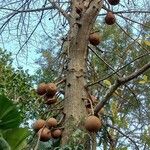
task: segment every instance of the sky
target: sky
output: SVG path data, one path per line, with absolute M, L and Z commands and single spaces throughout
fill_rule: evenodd
M 20 14 L 15 17 L 11 19 L 9 24 L 4 30 L 2 33 L 0 31 L 0 48 L 7 50 L 8 52 L 12 52 L 13 61 L 13 65 L 15 68 L 19 67 L 23 67 L 24 70 L 28 70 L 29 73 L 33 75 L 39 66 L 34 62 L 41 57 L 41 54 L 36 52 L 42 49 L 52 48 L 51 45 L 55 43 L 56 45 L 56 43 L 51 37 L 55 35 L 59 30 L 59 23 L 57 19 L 50 20 L 49 18 L 52 17 L 48 14 L 47 10 L 44 14 L 44 15 L 42 20 L 38 26 L 35 31 L 34 30 L 34 29 L 38 23 L 41 15 L 41 11 L 40 13 L 34 12 L 30 14 L 26 17 L 24 21 L 26 25 L 21 27 L 22 21 L 19 24 L 18 21 L 20 18 Z M 10 13 L 11 13 L 11 11 L 1 10 L 0 13 L 0 27 L 2 26 L 3 22 L 7 20 L 8 18 L 2 20 L 1 18 L 3 18 Z M 30 39 L 29 38 L 28 45 L 26 45 L 20 50 L 20 48 L 24 43 L 28 37 L 26 35 L 28 32 L 28 36 L 33 32 L 34 31 L 34 32 Z M 36 2 L 38 4 L 34 3 L 34 8 L 38 8 L 42 7 L 44 1 L 40 0 Z M 55 9 L 52 14 L 52 16 L 56 13 Z M 24 26 L 27 26 L 28 23 L 28 28 Z M 0 8 L 1 6 L 1 2 L 0 2 Z M 56 37 L 59 39 L 59 36 Z M 49 43 L 49 42 L 53 42 L 54 43 Z M 19 54 L 17 54 L 19 50 Z M 12 7 L 9 8 L 12 9 Z

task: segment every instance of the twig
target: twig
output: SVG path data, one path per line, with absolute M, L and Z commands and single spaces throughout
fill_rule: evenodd
M 133 73 L 126 77 L 120 78 L 118 78 L 115 82 L 110 88 L 105 95 L 103 100 L 97 104 L 94 110 L 94 113 L 97 114 L 102 107 L 107 103 L 112 95 L 118 87 L 124 84 L 137 77 L 143 73 L 150 68 L 150 62 L 144 65 L 144 66 Z
M 52 0 L 47 0 L 61 13 L 69 22 L 70 17 L 69 16 L 60 6 L 56 4 L 57 3 Z
M 45 124 L 42 128 L 41 132 L 39 133 L 37 142 L 35 147 L 34 150 L 38 150 L 39 143 L 41 135 L 46 125 Z
M 116 130 L 121 134 L 130 140 L 135 146 L 136 150 L 140 150 L 139 149 L 135 141 L 131 139 L 128 135 L 125 134 L 116 127 L 113 126 L 109 124 L 107 124 L 105 125 Z
M 62 113 L 63 115 L 58 122 L 58 125 L 62 123 L 62 122 L 65 118 L 66 115 L 63 111 Z
M 64 79 L 60 80 L 60 81 L 56 83 L 57 86 L 62 83 L 66 81 L 66 79 Z
M 102 79 L 96 81 L 87 85 L 87 87 L 94 86 L 92 85 L 98 84 L 104 80 L 105 80 L 115 74 L 129 65 L 138 60 L 145 56 L 150 55 L 150 52 L 146 53 L 136 58 L 132 61 L 126 64 L 122 67 L 118 69 L 114 72 L 111 74 L 110 74 L 106 77 Z

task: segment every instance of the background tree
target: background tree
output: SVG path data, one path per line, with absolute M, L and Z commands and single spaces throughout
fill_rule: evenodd
M 38 100 L 37 102 L 37 99 L 41 100 L 38 98 L 33 87 L 35 81 L 33 80 L 34 78 L 33 76 L 29 75 L 27 70 L 25 71 L 21 68 L 15 69 L 12 64 L 13 63 L 12 54 L 7 52 L 8 51 L 0 49 L 0 94 L 2 95 L 6 95 L 8 99 L 12 100 L 15 105 L 17 106 L 23 119 L 22 124 L 29 126 L 29 122 L 27 122 L 31 119 L 34 119 L 39 113 L 38 111 L 36 112 L 37 105 L 40 105 Z M 38 104 L 35 104 L 35 100 L 36 102 Z M 33 109 L 34 107 L 34 111 Z
M 56 82 L 65 77 L 66 80 L 65 85 L 60 86 L 60 91 L 63 91 L 64 95 L 64 108 L 63 113 L 65 114 L 64 129 L 61 142 L 62 146 L 68 144 L 74 135 L 84 135 L 75 142 L 75 145 L 85 144 L 84 149 L 95 149 L 96 147 L 95 143 L 96 139 L 95 134 L 90 133 L 87 135 L 83 125 L 87 114 L 85 104 L 83 99 L 91 99 L 90 94 L 96 95 L 99 101 L 94 110 L 95 116 L 104 106 L 106 111 L 102 117 L 103 126 L 100 132 L 100 136 L 98 136 L 100 140 L 99 144 L 103 145 L 103 149 L 126 149 L 129 147 L 133 149 L 147 149 L 149 144 L 147 139 L 148 135 L 148 118 L 149 114 L 148 109 L 148 93 L 146 90 L 149 85 L 148 70 L 150 66 L 149 62 L 149 43 L 147 35 L 145 36 L 148 25 L 148 16 L 144 15 L 148 13 L 149 3 L 145 5 L 146 1 L 143 1 L 143 5 L 138 1 L 125 1 L 114 7 L 110 5 L 111 1 L 98 1 L 100 0 L 86 1 L 44 1 L 46 2 L 30 0 L 31 1 L 18 1 L 11 3 L 8 1 L 1 2 L 2 21 L 0 29 L 4 39 L 8 30 L 10 31 L 10 35 L 16 33 L 17 38 L 21 46 L 17 54 L 18 57 L 20 51 L 31 42 L 35 44 L 37 40 L 36 35 L 42 31 L 43 34 L 50 38 L 49 33 L 49 25 L 48 18 L 54 22 L 56 38 L 51 39 L 51 41 L 55 40 L 53 50 L 57 51 L 59 55 L 57 61 L 59 61 L 60 69 L 57 69 L 57 73 L 58 79 L 55 79 Z M 104 27 L 104 24 L 100 24 L 100 28 L 96 26 L 104 19 L 104 15 L 111 10 L 117 17 L 116 25 Z M 93 46 L 89 44 L 89 35 L 94 32 L 97 32 L 97 28 L 103 39 L 98 46 Z M 130 140 L 123 143 L 124 138 Z M 95 23 L 96 18 L 99 19 L 98 23 Z M 140 76 L 146 71 L 147 71 L 144 76 Z M 144 117 L 140 114 L 143 110 Z M 58 40 L 61 36 L 62 41 Z M 47 22 L 43 22 L 46 18 Z M 128 131 L 132 129 L 132 133 Z M 141 93 L 142 89 L 145 91 Z M 136 79 L 139 75 L 140 78 Z M 139 14 L 137 20 L 137 14 Z M 106 35 L 110 33 L 110 36 Z M 14 28 L 17 30 L 12 30 Z

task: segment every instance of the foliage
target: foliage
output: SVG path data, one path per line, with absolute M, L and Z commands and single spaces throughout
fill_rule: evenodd
M 49 82 L 53 81 L 58 82 L 67 75 L 71 75 L 74 68 L 70 71 L 68 66 L 73 58 L 70 58 L 70 49 L 75 45 L 69 45 L 64 43 L 69 43 L 75 39 L 80 39 L 76 45 L 87 43 L 87 49 L 88 54 L 85 59 L 87 61 L 86 66 L 85 80 L 89 93 L 97 97 L 97 103 L 104 101 L 108 93 L 110 94 L 109 101 L 105 101 L 104 112 L 99 114 L 103 122 L 103 127 L 97 135 L 97 140 L 99 140 L 99 147 L 105 150 L 110 149 L 126 150 L 129 149 L 150 149 L 149 139 L 150 109 L 150 94 L 149 90 L 150 86 L 150 70 L 146 71 L 142 75 L 119 87 L 114 92 L 109 93 L 117 79 L 125 77 L 135 72 L 149 61 L 150 34 L 149 27 L 150 23 L 149 18 L 149 7 L 148 0 L 138 0 L 130 1 L 128 0 L 120 1 L 118 5 L 114 7 L 110 5 L 108 0 L 104 1 L 102 9 L 97 16 L 97 21 L 92 31 L 100 32 L 102 39 L 101 43 L 95 47 L 84 41 L 84 38 L 74 36 L 72 30 L 79 33 L 80 29 L 84 28 L 82 21 L 86 21 L 84 25 L 86 26 L 91 14 L 86 18 L 84 18 L 90 10 L 94 11 L 98 4 L 90 8 L 97 1 L 95 0 L 88 2 L 88 0 L 80 3 L 69 0 L 63 1 L 52 1 L 30 0 L 26 1 L 18 0 L 14 0 L 14 2 L 4 1 L 0 1 L 0 32 L 3 40 L 12 42 L 16 38 L 18 41 L 19 49 L 16 54 L 20 54 L 25 47 L 30 49 L 30 45 L 35 45 L 41 41 L 41 38 L 44 34 L 44 38 L 41 43 L 42 47 L 50 45 L 50 48 L 41 51 L 42 57 L 38 61 L 41 67 L 36 73 L 34 77 L 34 83 L 38 84 L 41 82 Z M 45 111 L 48 107 L 48 115 L 52 112 L 51 106 L 45 106 L 42 97 L 37 98 L 33 89 L 32 80 L 28 74 L 21 69 L 13 70 L 11 57 L 1 50 L 2 61 L 0 61 L 0 93 L 7 95 L 17 106 L 22 115 L 26 120 L 44 117 L 46 119 Z M 113 12 L 116 18 L 116 24 L 109 26 L 104 24 L 105 17 L 108 11 Z M 65 92 L 68 93 L 63 85 L 60 85 L 58 94 L 63 100 Z M 73 143 L 78 143 L 80 138 L 82 141 L 83 136 L 73 139 Z M 83 49 L 78 49 L 74 51 L 80 53 Z M 45 39 L 50 39 L 48 45 Z M 71 102 L 71 93 L 69 98 L 68 102 Z M 1 143 L 6 143 L 6 140 L 1 140 Z M 84 4 L 84 8 L 80 7 L 80 4 Z M 66 84 L 66 89 L 71 85 Z M 85 36 L 87 40 L 89 35 Z M 26 53 L 29 53 L 27 48 Z M 53 52 L 57 50 L 58 53 Z M 66 149 L 69 148 L 67 144 Z M 57 111 L 53 111 L 57 114 Z
M 8 149 L 15 150 L 19 150 L 25 147 L 27 142 L 26 139 L 29 135 L 29 132 L 27 128 L 19 128 L 19 126 L 21 123 L 22 122 L 20 114 L 18 110 L 17 109 L 16 105 L 14 105 L 12 101 L 8 99 L 3 95 L 0 95 L 0 135 L 0 146 L 2 150 L 10 150 Z
M 18 106 L 20 113 L 21 111 L 21 116 L 24 120 L 23 121 L 24 125 L 28 125 L 28 120 L 31 119 L 36 118 L 34 117 L 38 114 L 32 109 L 36 108 L 36 102 L 38 106 L 39 101 L 35 100 L 37 99 L 37 97 L 36 93 L 33 87 L 34 83 L 33 78 L 32 76 L 28 74 L 28 71 L 24 71 L 22 68 L 14 69 L 12 64 L 13 60 L 12 61 L 11 53 L 8 53 L 7 51 L 0 49 L 0 94 L 7 95 L 7 97 L 13 101 L 13 103 L 17 104 L 17 108 Z
M 108 89 L 109 89 L 114 82 L 117 76 L 122 75 L 127 75 L 133 72 L 137 68 L 141 67 L 144 63 L 149 61 L 149 56 L 147 55 L 141 58 L 136 61 L 134 61 L 137 57 L 141 56 L 143 53 L 147 53 L 146 46 L 142 48 L 138 47 L 138 43 L 131 43 L 130 37 L 123 32 L 116 25 L 109 27 L 98 23 L 97 29 L 100 29 L 102 40 L 101 44 L 97 47 L 97 51 L 98 57 L 91 51 L 89 51 L 89 56 L 88 61 L 90 62 L 87 67 L 88 73 L 87 75 L 89 83 L 93 83 L 99 80 L 99 77 L 101 77 L 101 82 L 97 85 L 93 85 L 90 89 L 91 93 L 97 97 L 99 101 L 104 97 L 103 93 Z M 127 86 L 118 88 L 113 95 L 110 101 L 110 103 L 105 106 L 105 112 L 102 116 L 104 122 L 109 122 L 119 130 L 130 136 L 134 139 L 140 144 L 142 142 L 140 136 L 140 134 L 143 134 L 145 129 L 149 123 L 149 119 L 146 116 L 150 114 L 149 109 L 149 96 L 150 98 L 149 89 L 149 77 L 150 71 L 146 71 L 143 75 L 127 84 Z M 132 143 L 134 148 L 134 143 L 129 140 L 130 144 L 126 143 L 122 143 L 122 139 L 124 135 L 123 135 L 116 130 L 110 127 L 105 127 L 101 131 L 102 134 L 99 138 L 99 145 L 101 148 L 103 144 L 106 150 L 110 146 L 109 144 L 110 140 L 108 135 L 110 134 L 114 140 L 114 142 L 119 143 L 115 146 L 119 149 L 128 149 Z M 45 60 L 45 64 L 49 64 L 47 63 L 51 60 L 50 64 L 55 68 L 57 68 L 57 63 L 59 59 L 57 61 L 51 61 L 52 60 L 55 60 L 55 57 L 51 57 L 48 61 L 44 54 L 42 60 Z M 45 80 L 49 78 L 50 81 L 49 74 L 50 74 L 48 65 L 44 67 L 42 64 L 40 70 L 46 72 L 44 73 Z M 131 136 L 138 131 L 138 127 L 141 129 L 141 133 L 138 135 L 139 138 Z M 133 33 L 130 27 L 127 28 L 129 36 L 132 36 Z M 118 71 L 114 74 L 112 73 L 118 69 L 118 68 L 123 68 Z M 143 140 L 144 143 L 141 144 L 141 148 L 146 141 Z M 142 37 L 142 42 L 146 38 Z M 59 73 L 58 69 L 56 69 L 55 72 L 58 71 L 58 75 Z M 62 72 L 62 76 L 65 74 L 65 72 Z M 51 51 L 49 51 L 49 55 L 51 55 Z M 129 64 L 133 61 L 132 65 Z M 133 127 L 133 129 L 130 133 L 130 131 Z

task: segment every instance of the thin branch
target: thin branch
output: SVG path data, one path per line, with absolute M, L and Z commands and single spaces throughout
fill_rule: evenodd
M 1 10 L 5 10 L 14 11 L 10 14 L 9 15 L 16 13 L 14 14 L 23 13 L 34 12 L 38 12 L 47 10 L 54 9 L 54 6 L 48 6 L 50 7 L 45 7 L 34 9 L 18 10 L 16 10 L 9 8 L 4 8 L 0 7 Z
M 144 65 L 144 66 L 133 73 L 128 76 L 123 78 L 119 78 L 118 81 L 122 84 L 123 84 L 135 78 L 136 78 L 150 68 L 150 62 Z
M 150 68 L 150 62 L 144 65 L 144 66 L 133 73 L 126 77 L 120 78 L 118 78 L 115 82 L 106 93 L 102 101 L 97 104 L 94 110 L 94 113 L 97 114 L 102 107 L 108 102 L 110 98 L 117 89 L 118 87 L 128 82 L 137 77 L 143 73 Z
M 133 140 L 131 139 L 133 138 L 131 138 L 127 135 L 121 131 L 116 127 L 113 126 L 109 124 L 107 124 L 105 125 L 116 130 L 121 134 L 131 141 L 135 146 L 136 150 L 140 150 L 139 149 L 135 141 Z
M 110 74 L 106 77 L 102 79 L 100 79 L 94 82 L 87 85 L 87 87 L 94 86 L 92 85 L 98 84 L 104 80 L 105 80 L 112 76 L 118 72 L 131 64 L 140 59 L 148 55 L 150 55 L 150 52 L 146 53 L 136 58 L 132 61 L 126 64 L 120 68 L 116 70 L 116 71 L 111 74 Z
M 47 0 L 52 4 L 52 6 L 56 9 L 68 20 L 69 20 L 69 16 L 60 6 L 56 4 L 57 3 L 51 0 Z

